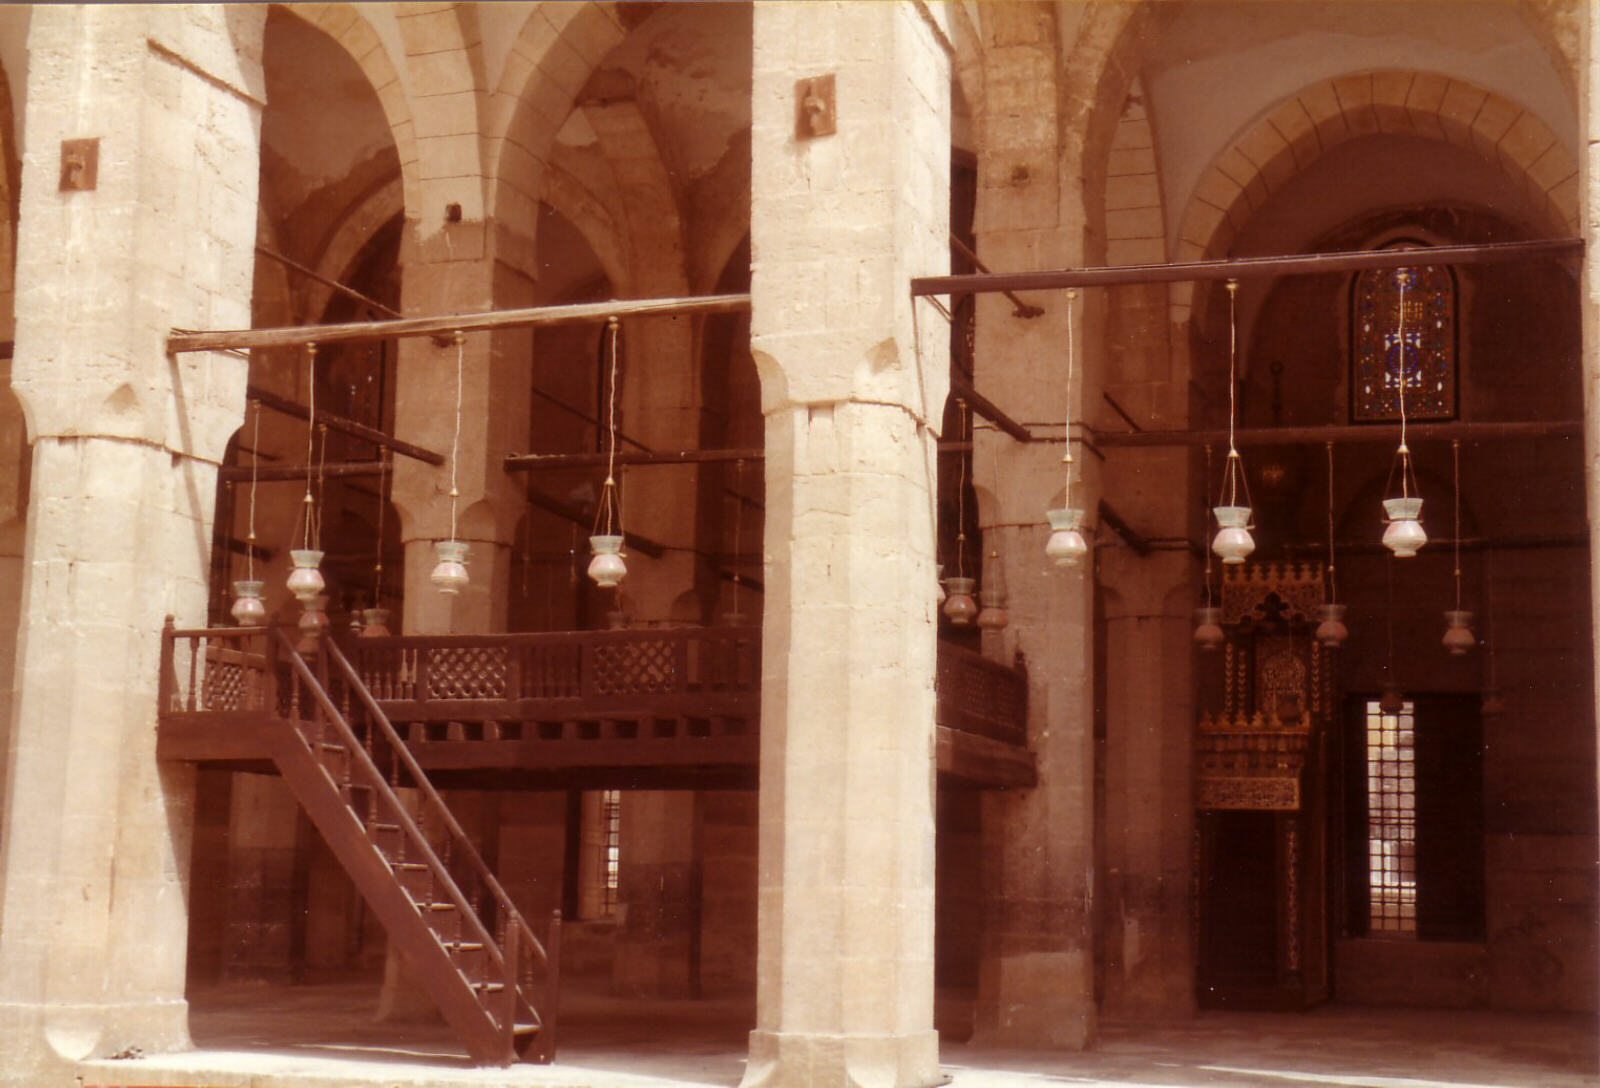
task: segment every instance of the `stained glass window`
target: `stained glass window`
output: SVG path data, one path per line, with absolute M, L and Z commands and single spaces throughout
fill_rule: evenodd
M 1402 379 L 1407 419 L 1449 419 L 1456 415 L 1456 293 L 1452 274 L 1441 265 L 1367 270 L 1358 275 L 1353 291 L 1352 366 L 1352 418 L 1357 421 L 1386 421 L 1400 418 L 1400 393 Z M 1405 296 L 1404 352 L 1400 342 L 1400 303 L 1402 282 Z

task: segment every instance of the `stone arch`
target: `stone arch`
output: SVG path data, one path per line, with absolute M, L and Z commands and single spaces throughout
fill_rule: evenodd
M 1279 102 L 1221 153 L 1202 176 L 1178 223 L 1174 259 L 1189 261 L 1223 256 L 1250 218 L 1278 191 L 1333 147 L 1356 137 L 1395 133 L 1440 141 L 1474 152 L 1499 169 L 1526 192 L 1530 208 L 1553 233 L 1579 234 L 1579 177 L 1574 155 L 1542 119 L 1515 103 L 1475 85 L 1437 73 L 1389 70 L 1348 74 L 1314 84 Z M 1174 290 L 1174 321 L 1187 320 L 1195 299 L 1195 284 L 1184 284 Z
M 1584 11 L 1583 6 L 1566 3 L 1561 0 L 1517 0 L 1517 9 L 1532 36 L 1548 54 L 1557 73 L 1570 95 L 1576 100 L 1579 91 L 1578 62 L 1581 52 Z
M 344 272 L 374 234 L 395 217 L 405 212 L 401 179 L 392 178 L 371 192 L 353 206 L 336 227 L 315 262 L 316 271 L 322 276 L 342 282 Z M 304 288 L 308 303 L 305 308 L 306 314 L 319 314 L 325 309 L 331 295 L 331 289 L 313 281 Z
M 460 218 L 476 222 L 486 216 L 485 163 L 480 87 L 483 74 L 476 35 L 468 32 L 459 13 L 463 5 L 438 6 L 395 4 L 395 22 L 405 49 L 405 63 L 411 78 L 410 105 L 415 138 L 417 198 L 405 202 L 410 218 L 426 223 L 428 234 L 446 222 L 448 205 L 460 205 Z
M 1079 146 L 1064 145 L 1064 151 L 1073 157 L 1083 179 L 1086 248 L 1091 256 L 1099 259 L 1108 234 L 1105 225 L 1107 180 L 1111 166 L 1111 152 L 1138 77 L 1139 53 L 1145 41 L 1158 33 L 1160 23 L 1175 17 L 1182 4 L 1144 3 L 1132 5 L 1088 5 L 1064 54 L 1060 93 L 1067 132 L 1082 131 Z
M 489 96 L 484 110 L 485 160 L 488 180 L 488 202 L 484 213 L 495 220 L 497 254 L 514 267 L 536 269 L 534 244 L 543 176 L 553 142 L 594 69 L 626 34 L 614 4 L 585 0 L 579 4 L 540 4 L 532 11 L 507 56 L 499 83 Z
M 616 183 L 616 197 L 630 261 L 625 287 L 619 282 L 619 289 L 638 295 L 684 294 L 687 290 L 684 227 L 671 178 L 651 129 L 634 101 L 620 101 L 586 106 L 583 112 L 598 136 L 597 145 Z
M 399 157 L 405 206 L 414 208 L 418 203 L 418 145 L 410 98 L 395 60 L 374 27 L 355 5 L 343 3 L 276 5 L 320 30 L 347 52 L 366 76 L 382 106 Z
M 614 286 L 628 283 L 631 258 L 626 243 L 626 232 L 607 206 L 587 187 L 562 168 L 558 162 L 547 167 L 544 177 L 542 201 L 571 224 L 584 238 L 597 258 L 606 277 Z
M 955 94 L 963 101 L 975 133 L 982 130 L 985 99 L 982 12 L 978 5 L 955 4 L 948 7 L 950 17 L 949 32 L 954 51 L 952 61 L 952 79 Z

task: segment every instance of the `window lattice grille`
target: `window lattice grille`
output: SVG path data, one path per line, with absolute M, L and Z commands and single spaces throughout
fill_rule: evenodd
M 1369 871 L 1369 931 L 1374 934 L 1415 936 L 1417 928 L 1415 704 L 1406 700 L 1398 714 L 1384 714 L 1376 700 L 1366 702 L 1367 808 Z

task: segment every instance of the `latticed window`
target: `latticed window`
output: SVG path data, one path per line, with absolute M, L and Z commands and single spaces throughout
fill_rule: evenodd
M 1398 714 L 1385 714 L 1376 700 L 1366 702 L 1367 828 L 1369 891 L 1369 932 L 1373 934 L 1416 934 L 1417 911 L 1417 878 L 1416 861 L 1417 825 L 1414 705 L 1407 700 Z
M 610 918 L 616 914 L 618 902 L 620 864 L 620 835 L 621 813 L 620 790 L 606 790 L 601 793 L 601 817 L 604 836 L 602 914 Z
M 1483 729 L 1476 696 L 1423 692 L 1403 701 L 1397 713 L 1385 713 L 1374 695 L 1352 699 L 1342 762 L 1346 785 L 1344 847 L 1347 858 L 1345 932 L 1349 935 L 1421 940 L 1478 941 L 1484 934 Z
M 617 790 L 584 791 L 581 800 L 580 830 L 581 840 L 578 846 L 578 916 L 585 919 L 606 919 L 616 916 L 619 902 L 621 837 L 621 793 Z
M 1405 414 L 1408 419 L 1453 419 L 1457 405 L 1456 288 L 1450 272 L 1442 266 L 1419 266 L 1394 269 L 1371 269 L 1358 274 L 1354 285 L 1352 323 L 1352 417 L 1357 421 L 1386 421 L 1399 419 L 1402 383 L 1404 388 Z M 1405 302 L 1402 351 L 1401 294 Z

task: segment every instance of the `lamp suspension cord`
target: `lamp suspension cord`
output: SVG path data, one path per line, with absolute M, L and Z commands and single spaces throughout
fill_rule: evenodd
M 1205 462 L 1205 472 L 1202 484 L 1202 529 L 1201 533 L 1202 547 L 1205 558 L 1204 569 L 1205 603 L 1208 607 L 1214 605 L 1213 575 L 1213 553 L 1211 548 L 1204 546 L 1206 521 L 1204 510 L 1209 490 L 1209 480 L 1213 471 L 1213 450 L 1211 444 L 1204 446 Z
M 389 478 L 388 463 L 386 459 L 380 475 L 377 499 L 378 504 L 374 575 L 373 608 L 381 608 L 383 564 L 384 530 L 387 499 L 384 491 Z
M 1330 441 L 1325 443 L 1328 468 L 1328 499 L 1327 503 L 1328 523 L 1328 600 L 1330 604 L 1337 602 L 1335 551 L 1335 533 L 1334 510 L 1335 506 L 1334 487 L 1334 444 Z
M 1453 476 L 1454 482 L 1454 573 L 1456 610 L 1461 611 L 1462 593 L 1462 572 L 1460 564 L 1460 547 L 1461 511 L 1460 494 L 1459 439 L 1452 439 Z
M 246 552 L 247 558 L 247 578 L 254 581 L 254 570 L 253 565 L 256 542 L 256 507 L 260 445 L 260 402 L 252 399 L 253 424 L 251 485 L 250 489 Z
M 458 479 L 458 459 L 462 417 L 464 373 L 464 347 L 465 335 L 463 331 L 455 330 L 453 337 L 457 350 L 455 413 L 454 430 L 450 462 L 451 466 L 450 507 L 450 540 L 454 542 L 457 538 L 457 509 L 459 496 Z
M 1228 492 L 1226 506 L 1237 506 L 1238 475 L 1240 471 L 1239 459 L 1235 439 L 1237 402 L 1237 348 L 1236 299 L 1238 287 L 1237 278 L 1226 281 L 1229 303 L 1229 445 L 1227 466 L 1225 470 Z
M 317 548 L 322 548 L 321 533 L 323 522 L 325 483 L 325 472 L 326 450 L 328 429 L 326 424 L 319 424 L 317 429 L 319 438 L 316 483 L 316 501 L 314 509 L 316 513 L 314 539 Z
M 316 396 L 315 367 L 317 348 L 316 342 L 307 342 L 306 347 L 308 382 L 308 403 L 306 473 L 306 489 L 303 501 L 304 523 L 302 548 L 309 550 L 312 546 L 312 520 L 314 512 L 314 501 L 312 489 L 312 480 L 316 407 Z
M 608 449 L 607 486 L 612 491 L 612 502 L 619 534 L 622 526 L 622 511 L 616 495 L 615 464 L 617 445 L 616 407 L 617 403 L 619 357 L 620 319 L 614 316 L 609 319 L 611 331 L 608 408 Z
M 616 499 L 615 463 L 617 444 L 616 409 L 618 364 L 618 339 L 620 332 L 620 320 L 614 315 L 607 318 L 607 332 L 610 336 L 607 402 L 607 472 L 596 517 L 595 534 L 613 535 L 613 523 L 615 527 L 615 535 L 622 535 L 622 523 L 620 503 Z
M 1409 497 L 1410 456 L 1407 441 L 1407 423 L 1405 405 L 1406 370 L 1405 361 L 1406 340 L 1405 335 L 1407 269 L 1401 269 L 1398 274 L 1399 286 L 1398 353 L 1398 401 L 1400 420 L 1400 444 L 1397 452 L 1401 460 L 1402 486 L 1402 497 Z
M 1062 460 L 1065 470 L 1065 479 L 1063 508 L 1072 508 L 1071 491 L 1073 479 L 1074 456 L 1072 450 L 1072 435 L 1073 387 L 1075 372 L 1075 340 L 1073 324 L 1073 312 L 1078 294 L 1077 289 L 1068 289 L 1066 293 L 1068 304 L 1066 308 L 1067 365 L 1066 382 L 1066 406 L 1064 431 L 1065 451 Z
M 1385 678 L 1391 684 L 1395 683 L 1393 670 L 1394 656 L 1393 618 L 1394 610 L 1393 575 L 1395 557 L 1391 554 L 1385 562 L 1386 576 L 1386 593 L 1387 597 L 1386 620 L 1387 659 L 1385 667 Z
M 966 481 L 966 465 L 969 454 L 960 454 L 958 458 L 958 486 L 957 490 L 958 506 L 957 561 L 957 577 L 965 578 L 964 561 L 966 539 L 965 530 L 964 502 Z M 964 399 L 958 399 L 960 426 L 960 432 L 970 441 L 972 436 L 968 424 L 968 407 Z
M 736 461 L 736 473 L 734 503 L 734 520 L 732 570 L 732 613 L 738 616 L 739 594 L 741 582 L 740 570 L 741 556 L 741 533 L 743 513 L 743 484 L 744 460 L 740 459 Z

